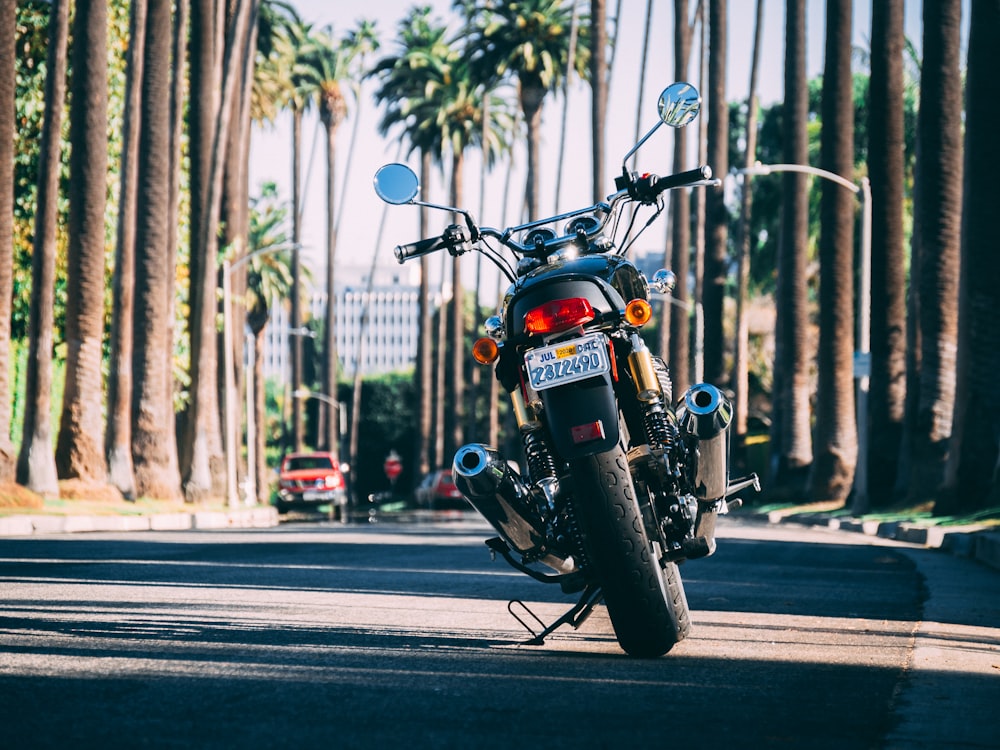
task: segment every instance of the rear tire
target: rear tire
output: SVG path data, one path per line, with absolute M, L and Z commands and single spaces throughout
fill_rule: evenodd
M 690 631 L 690 618 L 682 581 L 674 562 L 661 569 L 657 552 L 647 535 L 624 453 L 620 446 L 606 452 L 572 461 L 577 514 L 584 537 L 585 550 L 604 593 L 604 598 L 619 644 L 631 656 L 650 658 L 664 655 Z

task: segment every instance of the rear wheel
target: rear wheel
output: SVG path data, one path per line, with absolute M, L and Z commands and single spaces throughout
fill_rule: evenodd
M 647 535 L 624 453 L 619 446 L 611 451 L 575 460 L 572 465 L 575 484 L 576 508 L 588 557 L 597 575 L 618 641 L 627 654 L 639 657 L 656 657 L 665 653 L 689 633 L 690 619 L 682 582 L 675 563 L 661 569 L 657 552 Z

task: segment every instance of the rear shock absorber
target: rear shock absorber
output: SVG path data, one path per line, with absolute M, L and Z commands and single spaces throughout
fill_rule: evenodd
M 628 357 L 629 368 L 636 386 L 637 398 L 640 403 L 647 440 L 651 448 L 659 448 L 670 450 L 676 442 L 677 428 L 672 419 L 672 414 L 669 410 L 672 386 L 665 364 L 661 360 L 654 358 L 639 336 L 635 334 L 632 339 L 633 350 Z
M 536 484 L 543 480 L 553 479 L 557 477 L 555 462 L 544 435 L 541 427 L 522 434 L 523 447 L 529 475 L 532 482 Z
M 528 408 L 521 390 L 516 387 L 510 394 L 511 402 L 520 433 L 530 482 L 542 491 L 550 508 L 554 506 L 555 495 L 558 493 L 559 485 L 555 461 L 548 443 L 543 425 Z

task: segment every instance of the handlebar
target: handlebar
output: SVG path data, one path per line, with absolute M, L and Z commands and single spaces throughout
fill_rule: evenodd
M 454 224 L 448 227 L 442 235 L 394 247 L 394 254 L 399 263 L 445 249 L 455 256 L 468 250 L 471 242 L 483 237 L 491 237 L 523 257 L 546 257 L 561 247 L 579 240 L 578 235 L 565 235 L 546 240 L 541 246 L 522 244 L 513 239 L 514 235 L 531 229 L 585 215 L 601 215 L 598 224 L 585 235 L 588 240 L 598 236 L 623 200 L 631 200 L 653 204 L 661 192 L 674 188 L 712 184 L 712 169 L 708 165 L 662 177 L 651 174 L 641 175 L 626 172 L 616 180 L 617 192 L 609 196 L 606 201 L 582 209 L 508 228 L 502 231 L 488 227 L 476 227 L 467 214 L 466 219 L 472 226 L 468 228 Z
M 394 247 L 394 254 L 397 260 L 401 264 L 409 259 L 429 254 L 445 248 L 453 255 L 463 254 L 468 248 L 471 237 L 469 229 L 460 225 L 454 224 L 447 227 L 440 237 L 430 238 Z
M 442 237 L 435 237 L 397 246 L 394 249 L 394 254 L 398 262 L 402 263 L 410 259 L 426 255 L 438 251 L 446 246 Z
M 711 179 L 712 177 L 712 170 L 710 166 L 705 165 L 694 169 L 672 175 L 661 177 L 654 182 L 653 189 L 657 194 L 666 190 L 683 186 Z

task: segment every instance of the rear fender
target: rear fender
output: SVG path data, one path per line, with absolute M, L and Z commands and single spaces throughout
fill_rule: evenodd
M 565 459 L 569 460 L 608 451 L 618 444 L 620 435 L 618 408 L 611 373 L 606 374 L 538 392 L 556 452 Z

